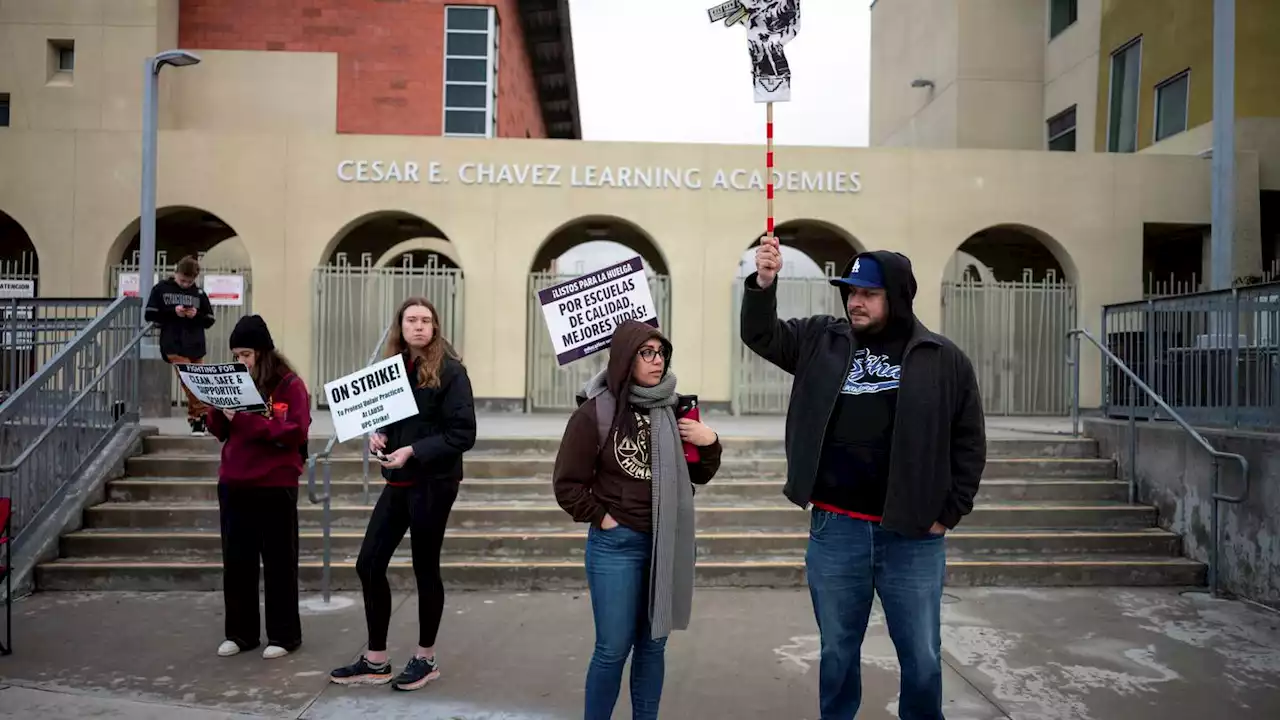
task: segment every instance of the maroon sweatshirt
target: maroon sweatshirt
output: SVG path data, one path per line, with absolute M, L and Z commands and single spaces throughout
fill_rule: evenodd
M 233 420 L 228 420 L 221 410 L 211 408 L 207 415 L 208 430 L 223 443 L 218 482 L 267 487 L 297 487 L 304 465 L 301 450 L 307 442 L 311 423 L 309 395 L 304 382 L 292 372 L 281 380 L 267 400 L 269 416 L 251 412 L 236 412 Z

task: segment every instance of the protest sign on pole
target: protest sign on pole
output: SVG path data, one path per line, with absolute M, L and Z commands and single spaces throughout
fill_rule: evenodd
M 219 364 L 181 364 L 174 364 L 183 383 L 201 402 L 218 409 L 254 412 L 266 411 L 265 404 L 245 365 L 241 363 Z
M 637 320 L 658 328 L 657 313 L 641 257 L 636 257 L 537 292 L 558 363 L 562 366 L 607 348 L 616 327 L 629 320 Z
M 26 279 L 0 280 L 0 324 L 8 326 L 11 323 L 19 326 L 24 322 L 30 322 L 34 317 L 34 308 L 32 304 L 24 304 L 16 300 L 35 297 L 35 281 Z M 32 350 L 34 345 L 34 329 L 20 330 L 14 334 L 7 326 L 0 339 L 0 349 L 21 350 Z
M 417 414 L 418 409 L 402 358 L 396 355 L 326 384 L 324 388 L 338 441 L 342 442 L 375 431 L 379 428 Z
M 773 102 L 790 102 L 792 73 L 784 53 L 784 46 L 797 35 L 800 24 L 799 0 L 729 0 L 707 10 L 711 23 L 723 21 L 727 27 L 742 23 L 746 29 L 751 60 L 755 103 L 766 103 L 766 200 L 767 208 L 766 239 L 772 243 L 774 237 Z

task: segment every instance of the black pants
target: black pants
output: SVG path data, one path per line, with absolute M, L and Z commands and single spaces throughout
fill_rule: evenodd
M 240 487 L 221 482 L 218 487 L 224 574 L 225 636 L 245 651 L 258 646 L 260 637 L 258 580 L 260 557 L 265 588 L 266 634 L 268 643 L 292 651 L 301 645 L 298 569 L 299 557 L 297 488 L 275 487 Z
M 440 572 L 440 554 L 449 514 L 458 492 L 458 483 L 449 481 L 424 481 L 409 487 L 385 486 L 373 511 L 357 562 L 357 572 L 362 584 L 369 639 L 369 651 L 385 652 L 391 611 L 391 592 L 386 573 L 392 556 L 407 530 L 411 531 L 412 562 L 419 595 L 419 646 L 430 648 L 435 644 L 444 606 L 444 588 Z

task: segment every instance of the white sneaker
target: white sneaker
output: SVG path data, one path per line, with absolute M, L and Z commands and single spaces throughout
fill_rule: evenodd
M 234 641 L 226 640 L 219 647 L 217 652 L 220 657 L 230 657 L 239 654 L 241 651 L 240 647 Z
M 289 654 L 289 651 L 282 647 L 273 645 L 269 645 L 263 650 L 262 657 L 265 659 L 277 659 L 285 656 Z

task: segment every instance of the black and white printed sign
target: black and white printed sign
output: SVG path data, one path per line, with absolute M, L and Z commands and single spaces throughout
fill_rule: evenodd
M 35 284 L 34 280 L 16 279 L 0 280 L 0 324 L 5 326 L 4 332 L 0 335 L 0 349 L 17 350 L 31 350 L 34 346 L 34 333 L 29 324 L 34 316 L 34 308 L 32 304 L 17 301 L 35 297 Z M 21 328 L 25 324 L 29 329 L 20 329 L 16 333 L 12 331 L 13 327 Z
M 628 320 L 637 320 L 658 328 L 657 314 L 641 257 L 637 257 L 537 292 L 558 362 L 561 366 L 606 349 L 616 328 Z
M 378 428 L 417 414 L 418 409 L 402 358 L 394 356 L 326 384 L 324 388 L 338 441 L 342 442 L 374 431 Z
M 175 364 L 184 385 L 202 402 L 217 409 L 258 412 L 264 411 L 266 406 L 246 366 L 241 363 L 224 364 Z
M 783 47 L 797 35 L 800 24 L 800 0 L 729 0 L 707 10 L 711 23 L 723 21 L 727 27 L 740 23 L 746 28 L 753 75 L 754 100 L 758 103 L 788 102 L 790 98 L 792 74 Z

